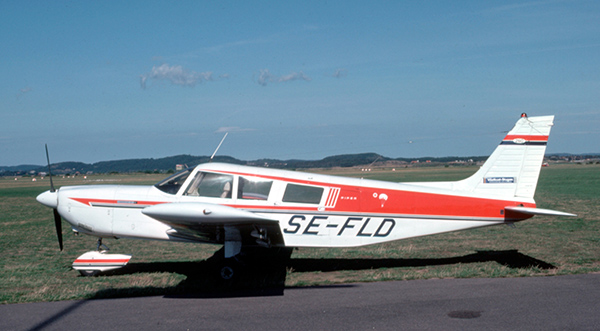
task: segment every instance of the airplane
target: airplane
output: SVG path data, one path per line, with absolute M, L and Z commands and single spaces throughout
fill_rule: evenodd
M 94 275 L 99 272 L 121 267 L 129 261 L 130 255 L 105 254 L 102 238 L 130 238 L 215 244 L 223 245 L 223 262 L 218 271 L 223 280 L 231 279 L 239 269 L 244 255 L 283 249 L 291 254 L 291 247 L 354 247 L 466 229 L 519 222 L 537 215 L 560 216 L 577 216 L 571 213 L 537 208 L 534 196 L 554 116 L 529 117 L 524 113 L 477 172 L 465 179 L 451 182 L 418 182 L 398 183 L 211 162 L 185 169 L 151 186 L 106 185 L 64 186 L 55 190 L 51 180 L 51 189 L 37 196 L 37 201 L 53 209 L 60 250 L 63 250 L 61 220 L 65 219 L 75 232 L 98 237 L 98 250 L 81 255 L 72 266 L 84 275 Z

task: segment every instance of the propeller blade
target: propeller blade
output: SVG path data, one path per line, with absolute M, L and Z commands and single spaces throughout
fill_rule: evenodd
M 53 209 L 55 225 L 58 239 L 59 245 L 61 251 L 63 250 L 63 246 L 62 229 L 61 217 L 57 210 L 58 209 Z
M 53 192 L 55 192 L 55 190 L 52 179 L 51 167 L 50 166 L 49 156 L 47 144 L 45 144 L 46 153 L 48 168 L 50 181 L 51 189 L 50 191 Z
M 48 195 L 46 191 L 45 193 L 38 195 L 38 201 L 48 206 L 53 206 L 53 212 L 56 231 L 58 239 L 59 245 L 61 252 L 63 249 L 62 226 L 61 216 L 56 208 L 58 201 L 56 199 L 56 204 L 52 203 L 51 205 L 48 201 Z M 54 187 L 52 177 L 49 155 L 47 144 L 45 144 L 45 148 L 48 168 L 48 172 L 50 181 L 50 192 L 54 193 L 56 190 Z

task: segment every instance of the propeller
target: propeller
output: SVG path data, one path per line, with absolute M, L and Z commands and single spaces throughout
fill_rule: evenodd
M 58 212 L 57 208 L 53 208 L 53 212 L 56 231 L 58 239 L 59 245 L 61 252 L 63 249 L 62 226 L 62 222 L 60 214 Z M 49 175 L 50 181 L 50 187 L 51 185 L 50 192 L 55 194 L 56 190 L 53 184 L 50 164 L 47 144 L 45 145 L 48 168 Z
M 58 212 L 57 209 L 53 209 L 54 218 L 57 235 L 60 249 L 62 252 L 63 248 L 62 227 L 61 217 Z

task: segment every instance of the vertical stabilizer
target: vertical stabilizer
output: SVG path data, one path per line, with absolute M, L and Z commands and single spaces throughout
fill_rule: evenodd
M 514 127 L 506 136 L 480 169 L 472 176 L 458 183 L 460 188 L 464 190 L 487 196 L 528 198 L 533 199 L 543 160 L 550 131 L 553 124 L 554 116 L 527 117 L 526 113 L 522 115 Z

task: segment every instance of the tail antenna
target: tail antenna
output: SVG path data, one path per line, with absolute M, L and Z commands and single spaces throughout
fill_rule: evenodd
M 213 162 L 212 161 L 215 155 L 219 149 L 226 137 L 227 137 L 228 133 L 227 131 L 224 136 L 220 142 L 210 158 L 209 162 Z
M 49 158 L 49 154 L 47 144 L 45 144 L 45 146 L 47 161 L 48 169 L 50 181 L 50 185 L 51 187 L 50 192 L 54 192 L 56 191 L 53 184 L 51 169 Z

